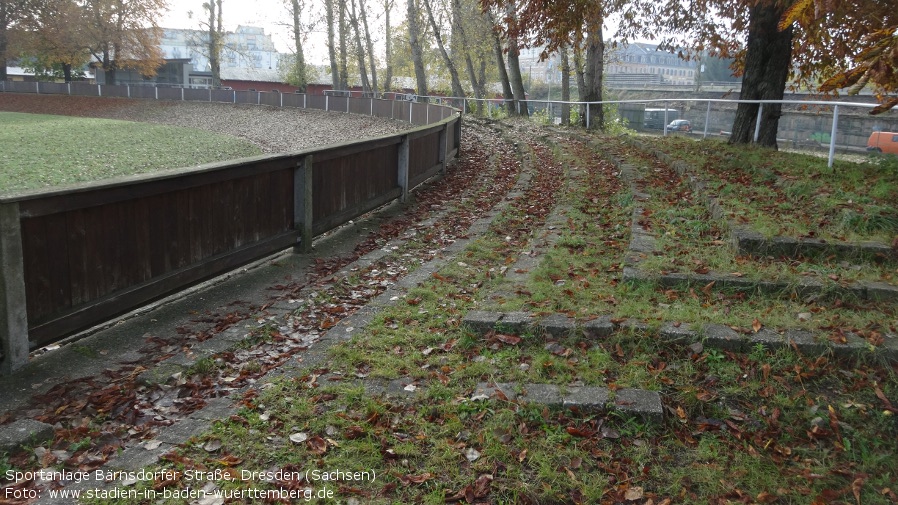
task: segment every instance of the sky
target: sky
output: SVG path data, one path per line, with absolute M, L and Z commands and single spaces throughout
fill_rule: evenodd
M 292 29 L 289 25 L 292 21 L 284 0 L 222 0 L 223 26 L 226 31 L 234 31 L 238 25 L 256 26 L 264 28 L 266 34 L 270 34 L 278 51 L 284 53 L 293 53 Z M 164 28 L 185 28 L 200 29 L 200 19 L 205 19 L 205 11 L 202 6 L 204 0 L 169 0 L 169 11 L 161 19 L 160 26 Z M 303 47 L 307 61 L 313 64 L 327 64 L 326 27 L 319 21 L 315 30 L 308 34 Z M 383 15 L 382 1 L 366 2 L 373 38 L 382 37 L 382 28 L 378 28 L 377 20 Z M 314 6 L 303 15 L 303 24 L 310 24 L 312 15 L 320 16 L 323 9 L 320 1 L 305 0 L 305 4 Z M 391 16 L 397 18 L 403 15 L 402 9 L 394 7 Z M 188 14 L 189 10 L 194 12 L 192 20 Z

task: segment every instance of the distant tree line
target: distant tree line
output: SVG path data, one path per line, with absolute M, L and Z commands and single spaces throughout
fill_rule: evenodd
M 283 0 L 293 32 L 295 57 L 287 71 L 290 82 L 304 89 L 311 78 L 303 47 L 311 33 L 325 25 L 331 80 L 337 90 L 359 85 L 370 94 L 394 89 L 396 76 L 414 76 L 418 96 L 439 92 L 459 97 L 492 98 L 498 90 L 510 114 L 527 114 L 528 108 L 519 105 L 527 97 L 520 65 L 520 49 L 526 47 L 541 47 L 543 59 L 556 54 L 561 62 L 561 99 L 570 100 L 570 81 L 575 80 L 580 102 L 601 102 L 606 48 L 603 27 L 608 18 L 619 20 L 620 25 L 614 37 L 621 41 L 663 37 L 660 47 L 687 59 L 710 56 L 732 59 L 735 73 L 742 76 L 741 99 L 781 100 L 789 83 L 826 91 L 855 92 L 865 85 L 873 87 L 883 103 L 875 113 L 898 105 L 898 0 L 848 0 L 836 3 L 829 0 L 537 0 L 404 0 L 404 5 L 394 0 L 321 0 L 313 5 L 304 0 Z M 112 83 L 116 69 L 128 66 L 150 76 L 160 64 L 158 16 L 166 7 L 165 0 L 0 0 L 0 61 L 12 55 L 29 55 L 41 64 L 60 66 L 67 81 L 73 70 L 91 59 Z M 206 15 L 199 23 L 208 34 L 204 39 L 215 83 L 220 83 L 219 61 L 222 48 L 222 0 L 209 0 L 202 5 Z M 742 103 L 738 109 L 730 142 L 751 142 L 759 105 Z M 780 107 L 763 107 L 759 143 L 775 147 Z M 591 126 L 602 128 L 602 106 L 590 104 Z M 0 67 L 0 78 L 6 78 L 5 64 Z

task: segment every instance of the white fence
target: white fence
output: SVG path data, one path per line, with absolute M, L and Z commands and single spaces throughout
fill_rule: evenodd
M 588 127 L 593 126 L 588 103 L 601 104 L 607 109 L 616 109 L 614 116 L 625 122 L 627 127 L 643 132 L 667 135 L 671 133 L 667 127 L 673 119 L 685 119 L 691 122 L 691 135 L 706 137 L 730 135 L 738 103 L 760 103 L 754 137 L 757 141 L 763 109 L 771 104 L 780 104 L 782 108 L 777 137 L 780 146 L 805 151 L 826 152 L 831 167 L 836 152 L 866 154 L 867 141 L 874 131 L 898 132 L 898 111 L 889 111 L 872 117 L 868 112 L 878 104 L 837 101 L 789 100 L 748 100 L 696 98 L 667 98 L 643 100 L 617 100 L 597 102 L 586 102 L 543 100 L 529 100 L 513 102 L 520 112 L 526 107 L 531 115 L 537 115 L 551 123 L 560 123 L 562 106 L 567 105 L 576 114 L 582 114 Z M 507 109 L 506 100 L 431 96 L 414 96 L 418 100 L 451 105 L 466 114 L 474 113 L 492 117 L 503 115 Z M 661 114 L 656 118 L 648 119 L 652 114 Z

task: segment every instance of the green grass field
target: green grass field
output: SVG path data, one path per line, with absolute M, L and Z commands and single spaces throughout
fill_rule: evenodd
M 113 177 L 152 172 L 261 154 L 260 149 L 248 141 L 234 137 L 188 128 L 115 120 L 0 112 L 0 190 L 1 194 L 103 180 Z

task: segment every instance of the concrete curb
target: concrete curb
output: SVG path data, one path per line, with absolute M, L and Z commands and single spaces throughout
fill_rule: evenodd
M 839 358 L 857 358 L 878 357 L 898 363 L 898 335 L 884 334 L 882 346 L 874 346 L 859 335 L 847 333 L 843 342 L 833 342 L 824 334 L 789 328 L 779 329 L 763 328 L 756 332 L 740 332 L 723 325 L 709 323 L 698 327 L 676 322 L 664 322 L 659 329 L 653 330 L 657 337 L 670 343 L 686 345 L 700 341 L 707 347 L 743 353 L 747 353 L 759 345 L 769 350 L 776 350 L 787 347 L 809 356 L 831 354 Z M 600 340 L 622 331 L 649 331 L 647 325 L 632 321 L 614 321 L 608 315 L 584 320 L 578 320 L 559 314 L 539 317 L 523 312 L 504 312 L 470 311 L 461 322 L 473 333 L 483 335 L 493 331 L 500 333 L 545 335 L 554 338 L 570 337 L 591 340 Z

